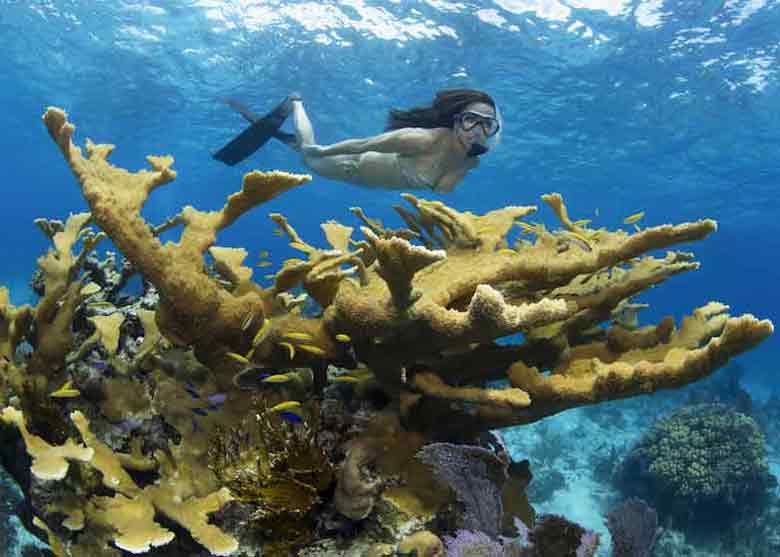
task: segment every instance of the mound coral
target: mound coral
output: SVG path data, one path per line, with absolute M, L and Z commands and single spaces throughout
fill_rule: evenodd
M 647 498 L 661 513 L 673 516 L 680 524 L 727 521 L 755 506 L 770 487 L 776 485 L 776 481 L 769 473 L 764 437 L 754 420 L 722 404 L 703 404 L 686 407 L 659 421 L 639 441 L 619 467 L 616 479 L 625 492 Z
M 715 301 L 697 309 L 677 327 L 671 318 L 640 328 L 633 320 L 635 296 L 675 275 L 699 267 L 690 253 L 673 251 L 657 257 L 649 253 L 705 238 L 717 229 L 712 219 L 631 231 L 594 228 L 570 218 L 560 194 L 542 196 L 562 225 L 554 230 L 527 220 L 537 206 L 509 206 L 479 215 L 404 193 L 407 205 L 394 207 L 406 227 L 392 230 L 354 207 L 363 239 L 353 239 L 354 228 L 331 221 L 322 225 L 326 246 L 308 242 L 281 213 L 270 216 L 301 257 L 284 260 L 268 288 L 253 282 L 245 248 L 216 246 L 217 234 L 255 207 L 310 181 L 310 177 L 282 172 L 250 172 L 220 210 L 205 212 L 189 206 L 162 224 L 148 224 L 140 212 L 153 190 L 176 179 L 171 156 L 149 156 L 150 169 L 130 172 L 107 161 L 115 146 L 86 141 L 86 154 L 71 140 L 75 129 L 61 109 L 48 108 L 42 120 L 81 187 L 90 212 L 70 216 L 66 222 L 38 220 L 53 248 L 39 260 L 38 305 L 15 308 L 0 288 L 0 405 L 7 430 L 19 431 L 19 442 L 4 444 L 7 462 L 19 446 L 34 459 L 26 490 L 39 530 L 62 555 L 117 555 L 119 547 L 140 552 L 165 543 L 171 554 L 192 555 L 203 546 L 214 554 L 237 554 L 250 537 L 243 528 L 260 528 L 263 547 L 290 547 L 289 531 L 281 542 L 263 525 L 277 512 L 310 518 L 322 498 L 351 520 L 416 513 L 430 520 L 440 496 L 414 477 L 414 453 L 431 440 L 477 444 L 488 430 L 534 422 L 571 408 L 679 387 L 706 376 L 771 335 L 773 324 L 750 315 L 731 317 L 726 306 Z M 311 437 L 277 435 L 267 423 L 248 440 L 245 419 L 255 414 L 254 392 L 259 390 L 265 408 L 329 408 L 335 392 L 366 399 L 359 412 L 380 413 L 393 428 L 377 428 L 374 417 Z M 107 236 L 126 259 L 122 271 L 95 263 L 88 254 Z M 133 273 L 142 277 L 143 295 L 122 297 L 118 292 Z M 249 468 L 266 482 L 254 491 L 240 471 L 260 453 Z M 284 414 L 292 424 L 322 417 L 331 425 L 342 422 L 322 411 L 321 416 Z M 178 241 L 161 242 L 160 234 L 181 227 Z M 241 516 L 258 520 L 231 520 L 238 505 L 245 505 Z M 522 341 L 499 345 L 498 339 L 520 334 Z M 299 440 L 329 448 L 308 452 Z M 222 455 L 207 466 L 210 447 Z M 510 478 L 505 485 L 521 486 L 528 480 Z M 387 527 L 388 536 L 414 533 Z M 264 453 L 257 443 L 275 445 Z

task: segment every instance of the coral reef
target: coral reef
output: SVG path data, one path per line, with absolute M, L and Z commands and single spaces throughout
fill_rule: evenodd
M 769 474 L 764 437 L 754 420 L 722 404 L 704 404 L 685 407 L 658 422 L 636 445 L 618 468 L 615 479 L 624 492 L 646 498 L 664 515 L 673 517 L 677 526 L 685 526 L 690 523 L 726 523 L 738 516 L 755 513 L 768 489 L 777 485 L 776 479 Z
M 74 127 L 61 109 L 48 108 L 42 121 L 80 185 L 90 212 L 70 216 L 65 222 L 37 220 L 53 246 L 38 262 L 36 306 L 12 307 L 7 290 L 0 289 L 0 398 L 3 462 L 23 488 L 27 507 L 25 524 L 62 556 L 116 556 L 127 552 L 177 556 L 207 551 L 214 555 L 325 555 L 332 550 L 344 555 L 443 554 L 443 539 L 484 539 L 502 551 L 515 551 L 501 536 L 517 536 L 519 523 L 530 529 L 529 550 L 592 555 L 599 538 L 558 516 L 536 517 L 524 494 L 531 477 L 527 462 L 512 462 L 491 430 L 535 422 L 568 409 L 679 387 L 701 379 L 771 335 L 773 324 L 750 315 L 730 316 L 726 306 L 715 301 L 695 310 L 677 327 L 671 318 L 640 328 L 633 298 L 676 274 L 698 268 L 690 253 L 671 251 L 659 258 L 648 253 L 705 238 L 717 228 L 712 219 L 629 231 L 594 228 L 570 219 L 560 194 L 542 196 L 562 225 L 555 230 L 527 220 L 537 207 L 511 206 L 478 215 L 404 193 L 408 206 L 395 206 L 406 227 L 392 230 L 354 207 L 364 239 L 353 239 L 354 228 L 334 222 L 323 223 L 326 247 L 307 242 L 281 213 L 270 216 L 301 257 L 286 259 L 265 289 L 253 281 L 245 247 L 216 246 L 217 234 L 255 207 L 310 181 L 309 175 L 251 171 L 221 209 L 207 213 L 188 206 L 160 225 L 148 224 L 140 213 L 152 191 L 176 179 L 171 156 L 148 156 L 151 169 L 131 172 L 108 163 L 113 146 L 86 141 L 86 155 L 72 142 Z M 480 475 L 482 494 L 468 493 L 453 466 L 460 462 Z M 101 261 L 90 252 L 107 236 L 125 259 L 110 254 Z M 123 291 L 131 275 L 142 278 L 143 292 L 133 296 Z M 181 228 L 178 241 L 161 242 L 161 233 Z M 520 333 L 523 340 L 507 345 L 496 341 Z M 470 535 L 455 533 L 464 524 Z
M 613 557 L 650 557 L 654 545 L 662 530 L 658 526 L 658 519 L 656 511 L 649 507 L 642 499 L 631 498 L 610 511 L 607 516 L 607 523 L 612 539 L 613 549 L 612 553 Z

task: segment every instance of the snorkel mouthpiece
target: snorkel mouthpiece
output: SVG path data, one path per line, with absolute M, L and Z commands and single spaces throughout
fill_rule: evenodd
M 470 147 L 467 153 L 467 156 L 472 157 L 480 156 L 488 152 L 489 148 L 480 143 L 473 143 Z

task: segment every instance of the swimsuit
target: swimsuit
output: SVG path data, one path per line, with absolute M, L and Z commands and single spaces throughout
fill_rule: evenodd
M 395 154 L 397 166 L 400 174 L 408 187 L 414 189 L 426 189 L 435 190 L 437 184 L 437 180 L 413 168 L 409 168 L 409 164 L 401 160 L 403 155 L 399 154 Z

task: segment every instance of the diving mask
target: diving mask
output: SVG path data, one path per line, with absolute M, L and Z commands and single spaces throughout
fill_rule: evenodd
M 495 117 L 483 114 L 473 111 L 465 111 L 458 114 L 456 117 L 460 123 L 464 131 L 471 131 L 477 126 L 481 126 L 486 137 L 491 137 L 495 135 L 499 132 L 500 128 L 499 120 Z
M 465 110 L 455 116 L 455 120 L 461 139 L 467 147 L 467 156 L 472 157 L 480 156 L 486 153 L 498 144 L 500 136 L 501 124 L 500 116 L 496 107 L 496 116 L 479 112 L 474 110 Z

